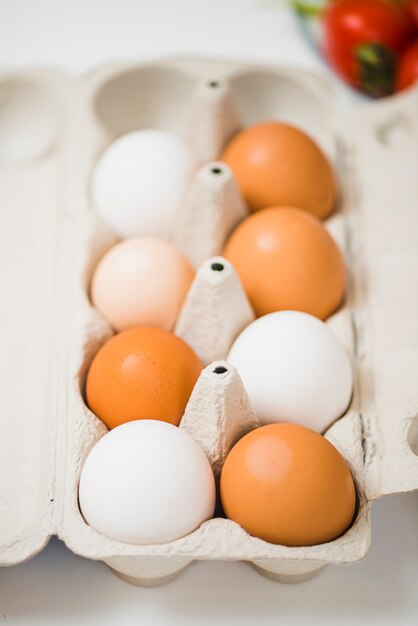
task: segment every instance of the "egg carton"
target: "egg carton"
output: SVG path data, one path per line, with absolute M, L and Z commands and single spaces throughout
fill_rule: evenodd
M 418 182 L 414 174 L 418 166 L 418 91 L 414 89 L 384 101 L 341 113 L 326 82 L 308 73 L 268 65 L 204 59 L 172 58 L 154 62 L 108 65 L 79 80 L 49 69 L 0 74 L 0 185 L 2 202 L 0 237 L 0 276 L 4 295 L 0 331 L 0 362 L 3 404 L 0 423 L 0 565 L 11 565 L 30 558 L 44 547 L 51 535 L 58 535 L 75 554 L 106 562 L 122 579 L 149 586 L 167 581 L 196 560 L 242 560 L 252 563 L 263 575 L 288 583 L 308 579 L 327 564 L 353 564 L 365 556 L 370 546 L 370 509 L 372 500 L 387 493 L 418 489 L 418 297 L 414 270 L 418 267 Z M 198 270 L 174 331 L 193 346 L 206 366 L 194 389 L 180 425 L 198 441 L 210 459 L 217 480 L 227 452 L 242 435 L 259 425 L 238 374 L 225 360 L 234 338 L 255 317 L 232 266 L 220 256 L 226 237 L 247 212 L 228 166 L 216 161 L 226 140 L 241 126 L 272 118 L 291 122 L 311 133 L 332 160 L 339 173 L 341 197 L 337 213 L 325 223 L 345 254 L 350 282 L 345 305 L 327 321 L 352 356 L 356 384 L 349 411 L 325 433 L 350 464 L 358 494 L 356 520 L 343 536 L 326 544 L 297 548 L 271 544 L 251 536 L 231 520 L 219 517 L 207 521 L 190 535 L 163 545 L 133 546 L 105 538 L 86 524 L 79 510 L 77 492 L 80 472 L 87 453 L 107 429 L 86 407 L 83 394 L 86 372 L 94 354 L 113 332 L 91 305 L 88 294 L 92 272 L 100 257 L 118 240 L 97 217 L 90 196 L 90 178 L 99 154 L 118 136 L 137 129 L 156 127 L 172 131 L 189 141 L 202 163 L 182 208 L 170 239 L 187 254 Z

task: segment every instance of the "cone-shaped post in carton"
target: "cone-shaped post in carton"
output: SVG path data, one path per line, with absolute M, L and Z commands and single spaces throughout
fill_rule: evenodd
M 205 262 L 199 269 L 188 294 L 177 322 L 175 333 L 191 346 L 205 365 L 226 357 L 233 342 L 239 333 L 250 323 L 254 320 L 254 314 L 237 274 L 231 264 L 222 257 L 213 257 Z
M 200 445 L 208 457 L 211 464 L 216 478 L 219 478 L 223 464 L 228 453 L 235 443 L 244 435 L 260 425 L 258 420 L 251 406 L 246 392 L 237 371 L 225 361 L 215 361 L 203 370 L 191 396 L 179 427 L 185 429 Z
M 199 81 L 192 98 L 186 136 L 200 162 L 210 161 L 218 158 L 225 143 L 240 126 L 238 112 L 235 105 L 228 80 L 222 77 L 213 77 Z
M 226 164 L 219 162 L 213 162 L 205 165 L 198 170 L 184 206 L 176 222 L 173 238 L 174 242 L 188 257 L 196 268 L 208 257 L 221 253 L 226 239 L 235 226 L 247 215 L 247 210 L 240 194 L 232 172 Z

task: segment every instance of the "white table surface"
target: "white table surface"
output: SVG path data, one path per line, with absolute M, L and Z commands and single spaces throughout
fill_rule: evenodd
M 85 560 L 70 553 L 61 542 L 54 539 L 44 551 L 28 563 L 0 570 L 0 623 L 39 624 L 141 624 L 146 625 L 237 624 L 241 626 L 274 624 L 299 625 L 356 624 L 363 625 L 418 624 L 418 494 L 388 497 L 375 504 L 373 511 L 373 545 L 370 555 L 363 563 L 348 567 L 327 567 L 315 580 L 295 586 L 280 585 L 263 578 L 248 565 L 240 563 L 201 563 L 194 565 L 169 585 L 152 589 L 140 589 L 122 582 L 104 564 Z M 283 62 L 325 72 L 322 65 L 302 38 L 294 20 L 282 2 L 273 0 L 152 0 L 148 2 L 137 0 L 0 0 L 0 62 L 3 67 L 16 68 L 45 65 L 62 67 L 73 72 L 82 72 L 108 60 L 149 58 L 176 53 L 240 57 Z

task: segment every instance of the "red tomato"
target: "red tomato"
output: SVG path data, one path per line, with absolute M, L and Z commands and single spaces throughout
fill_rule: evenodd
M 402 0 L 402 5 L 406 11 L 408 15 L 415 30 L 418 30 L 418 0 Z
M 411 27 L 405 10 L 394 0 L 338 0 L 328 5 L 324 12 L 324 44 L 325 52 L 331 64 L 344 80 L 353 86 L 375 97 L 386 95 L 392 92 L 394 87 L 397 54 L 407 43 L 411 35 Z
M 400 59 L 397 73 L 396 86 L 396 90 L 403 90 L 415 82 L 418 78 L 418 40 L 417 40 L 409 46 L 402 55 Z

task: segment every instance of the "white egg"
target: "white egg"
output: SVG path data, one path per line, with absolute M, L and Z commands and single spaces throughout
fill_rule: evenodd
M 262 424 L 278 422 L 290 422 L 305 426 L 322 433 L 345 412 L 351 399 L 353 383 L 352 370 L 349 358 L 343 346 L 323 321 L 305 313 L 290 311 L 282 311 L 269 314 L 258 319 L 248 326 L 235 341 L 228 356 L 228 361 L 238 370 L 253 407 Z
M 170 237 L 181 205 L 184 201 L 198 164 L 190 148 L 183 141 L 173 134 L 159 130 L 148 129 L 129 133 L 119 138 L 107 148 L 99 158 L 93 173 L 91 188 L 93 204 L 106 223 L 120 236 L 127 237 L 138 235 L 148 235 Z
M 188 534 L 197 528 L 203 522 L 213 516 L 215 504 L 215 480 L 209 461 L 201 448 L 185 431 L 165 422 L 153 420 L 141 420 L 126 423 L 110 431 L 91 450 L 82 469 L 79 487 L 79 500 L 81 511 L 87 523 L 101 534 L 119 541 L 132 544 L 158 544 L 172 541 Z

